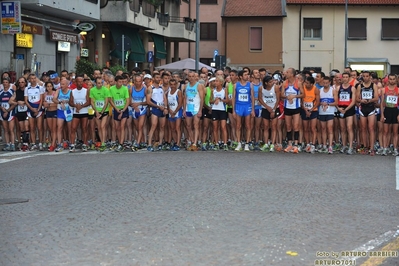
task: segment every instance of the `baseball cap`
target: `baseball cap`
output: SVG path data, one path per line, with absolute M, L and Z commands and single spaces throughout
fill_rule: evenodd
M 150 78 L 148 79 L 152 79 L 152 76 L 149 74 L 145 74 L 143 79 Z

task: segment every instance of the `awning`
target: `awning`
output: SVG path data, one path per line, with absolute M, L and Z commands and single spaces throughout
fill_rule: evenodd
M 165 47 L 164 38 L 164 37 L 159 35 L 153 34 L 151 34 L 152 37 L 154 42 L 155 48 L 155 57 L 159 59 L 166 59 L 166 55 L 167 55 Z
M 389 62 L 388 58 L 349 58 L 346 60 L 350 63 L 389 63 Z
M 111 33 L 113 39 L 116 45 L 116 49 L 113 50 L 110 54 L 111 56 L 120 58 L 122 54 L 122 35 L 126 36 L 125 37 L 125 46 L 125 51 L 131 50 L 128 59 L 129 61 L 140 62 L 145 62 L 145 50 L 141 39 L 139 33 L 139 29 L 129 28 L 121 25 L 109 24 L 108 23 L 108 27 Z

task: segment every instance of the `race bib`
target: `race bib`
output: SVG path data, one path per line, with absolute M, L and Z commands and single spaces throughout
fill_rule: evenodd
M 259 103 L 259 100 L 255 100 L 254 105 L 255 103 L 255 106 L 261 105 Z
M 26 112 L 27 110 L 27 106 L 25 105 L 22 106 L 20 105 L 17 106 L 17 111 L 20 112 Z
M 164 103 L 162 102 L 157 102 L 157 106 L 164 106 Z
M 304 102 L 304 107 L 309 110 L 313 108 L 313 102 Z
M 391 104 L 396 104 L 397 102 L 398 97 L 396 96 L 387 96 L 386 101 L 386 103 Z
M 249 100 L 249 98 L 247 94 L 238 94 L 238 100 L 242 102 L 248 102 Z
M 175 102 L 169 102 L 169 106 L 173 107 L 177 105 L 176 104 Z
M 96 108 L 103 108 L 105 104 L 105 102 L 103 101 L 96 101 L 95 104 Z
M 264 97 L 264 101 L 266 104 L 270 104 L 275 103 L 275 99 L 272 97 Z
M 79 101 L 75 103 L 81 105 L 85 104 L 85 100 L 83 103 L 83 101 Z
M 361 93 L 362 99 L 364 99 L 369 100 L 373 98 L 372 96 L 372 92 L 370 91 L 362 91 L 362 95 Z
M 345 102 L 349 102 L 350 100 L 350 95 L 347 93 L 341 93 L 339 96 L 340 101 Z
M 7 102 L 3 102 L 1 103 L 1 107 L 2 107 L 6 109 L 10 108 L 9 107 L 9 103 Z
M 53 101 L 53 96 L 46 96 L 45 100 L 46 100 L 47 103 L 52 103 Z
M 122 99 L 118 100 L 115 100 L 114 103 L 117 107 L 123 107 L 124 105 L 124 100 Z
M 40 99 L 40 95 L 29 95 L 28 100 L 29 98 L 29 102 L 34 103 L 38 102 Z
M 188 102 L 193 103 L 194 101 L 194 99 L 192 98 L 188 98 Z
M 232 99 L 233 94 L 232 96 L 232 94 L 228 94 L 228 98 L 231 99 Z

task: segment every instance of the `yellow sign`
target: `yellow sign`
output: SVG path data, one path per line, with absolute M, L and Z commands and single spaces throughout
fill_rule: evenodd
M 33 35 L 31 34 L 21 33 L 17 33 L 16 36 L 16 47 L 31 48 L 33 48 Z

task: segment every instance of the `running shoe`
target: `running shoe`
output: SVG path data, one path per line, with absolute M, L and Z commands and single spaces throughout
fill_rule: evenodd
M 282 149 L 282 144 L 276 144 L 275 147 L 275 151 L 280 152 L 281 152 L 283 148 Z
M 117 152 L 122 152 L 124 149 L 123 145 L 118 145 L 118 147 L 114 150 Z
M 299 150 L 297 146 L 293 146 L 292 151 L 294 154 L 298 154 L 299 152 Z
M 244 151 L 250 151 L 249 145 L 247 142 L 244 147 Z
M 307 144 L 305 150 L 308 154 L 309 153 L 311 152 L 311 146 L 315 147 L 313 146 L 315 145 Z
M 270 144 L 269 148 L 269 152 L 274 152 L 275 150 L 275 146 L 272 144 Z
M 163 150 L 163 146 L 165 146 L 161 144 L 159 145 L 158 146 L 158 151 L 162 151 Z
M 86 144 L 83 144 L 82 146 L 82 150 L 83 152 L 87 152 L 88 150 L 88 148 Z
M 287 153 L 292 151 L 293 150 L 293 146 L 292 145 L 288 145 L 284 150 L 284 152 L 288 152 Z
M 333 154 L 333 147 L 331 146 L 329 146 L 328 150 L 328 154 Z
M 60 152 L 64 150 L 63 145 L 59 144 L 55 150 L 55 152 Z
M 147 151 L 154 152 L 154 148 L 153 147 L 149 145 L 148 147 L 147 145 Z
M 270 150 L 270 146 L 267 144 L 265 144 L 259 149 L 264 152 L 268 152 Z
M 71 144 L 69 148 L 69 152 L 71 153 L 75 152 L 75 145 L 73 144 Z
M 15 151 L 16 150 L 15 145 L 16 144 L 11 144 L 10 147 L 10 151 Z
M 224 151 L 228 151 L 228 145 L 226 144 L 224 144 L 223 149 Z
M 213 149 L 211 150 L 216 151 L 220 150 L 219 149 L 219 145 L 217 144 L 213 144 Z
M 33 144 L 30 149 L 30 151 L 34 151 L 37 150 L 37 146 L 34 144 Z
M 310 145 L 310 148 L 308 152 L 314 154 L 316 149 L 315 146 L 316 145 Z
M 392 153 L 393 156 L 398 156 L 399 155 L 399 151 L 398 153 L 397 149 L 394 149 L 394 151 Z
M 353 153 L 353 149 L 351 148 L 350 147 L 347 151 L 348 156 L 349 155 L 352 155 Z
M 43 144 L 41 143 L 38 144 L 39 147 L 39 151 L 43 151 Z
M 369 154 L 370 156 L 374 156 L 375 154 L 375 152 L 373 148 L 372 150 L 370 150 Z
M 63 148 L 66 149 L 69 147 L 69 142 L 68 141 L 64 141 L 63 144 Z
M 202 143 L 201 148 L 202 151 L 207 151 L 207 145 L 204 141 L 204 143 Z
M 105 151 L 107 147 L 105 143 L 101 143 L 101 144 L 99 148 L 100 153 L 101 152 Z
M 347 146 L 342 146 L 341 151 L 340 149 L 340 153 L 345 153 L 347 150 Z
M 196 144 L 192 144 L 191 147 L 191 151 L 198 151 L 198 148 Z
M 254 146 L 254 150 L 255 150 L 259 151 L 260 150 L 260 146 L 258 142 L 256 142 Z
M 51 145 L 50 146 L 48 149 L 49 152 L 51 152 L 55 151 L 55 147 Z
M 235 150 L 236 151 L 241 151 L 242 147 L 242 146 L 241 142 L 238 142 L 236 147 Z

